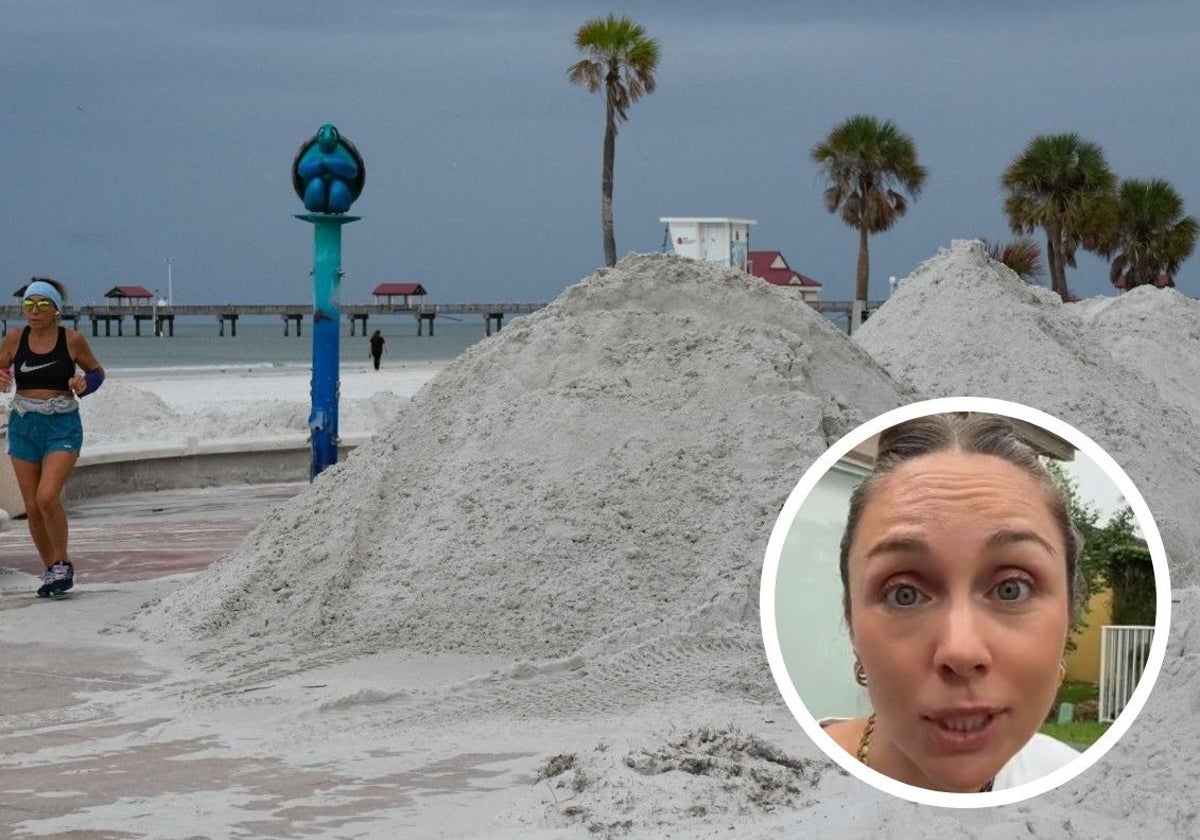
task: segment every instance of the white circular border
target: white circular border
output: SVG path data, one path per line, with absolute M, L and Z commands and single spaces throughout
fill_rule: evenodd
M 1124 734 L 1141 711 L 1157 679 L 1165 656 L 1171 609 L 1171 592 L 1167 560 L 1161 537 L 1146 502 L 1128 475 L 1097 443 L 1073 427 L 1041 411 L 1019 403 L 981 397 L 950 397 L 923 401 L 903 406 L 870 420 L 839 439 L 813 463 L 790 494 L 774 525 L 767 548 L 760 588 L 760 616 L 767 657 L 772 675 L 790 711 L 811 739 L 833 760 L 855 777 L 887 793 L 916 803 L 951 808 L 976 808 L 1012 804 L 1046 792 L 1074 778 L 1101 758 Z M 1048 430 L 1085 453 L 1102 468 L 1130 504 L 1152 557 L 1156 588 L 1156 615 L 1154 635 L 1144 673 L 1121 715 L 1095 743 L 1067 765 L 1036 780 L 994 792 L 961 794 L 930 790 L 902 783 L 867 767 L 841 748 L 820 726 L 804 704 L 790 678 L 785 665 L 776 627 L 775 591 L 779 562 L 786 537 L 798 510 L 821 477 L 856 446 L 895 424 L 920 417 L 948 412 L 984 412 L 1021 420 Z

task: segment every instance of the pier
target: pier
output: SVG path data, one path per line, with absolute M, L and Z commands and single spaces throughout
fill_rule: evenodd
M 227 304 L 199 305 L 104 305 L 66 306 L 61 317 L 63 323 L 79 330 L 81 321 L 89 325 L 92 336 L 125 336 L 127 322 L 132 324 L 134 336 L 142 336 L 144 324 L 147 332 L 156 336 L 173 336 L 176 317 L 207 317 L 213 319 L 219 336 L 236 337 L 239 318 L 245 316 L 279 316 L 284 336 L 296 335 L 302 337 L 304 320 L 312 321 L 312 304 Z M 480 315 L 486 336 L 501 330 L 505 316 L 530 314 L 545 307 L 546 303 L 499 303 L 379 304 L 343 304 L 339 311 L 349 324 L 349 336 L 368 335 L 368 323 L 371 316 L 379 318 L 413 318 L 417 336 L 434 335 L 436 317 L 447 316 Z M 853 301 L 807 301 L 813 308 L 831 320 L 846 316 L 848 330 Z M 21 324 L 24 319 L 20 306 L 0 306 L 0 335 L 7 333 L 10 323 Z M 881 306 L 884 301 L 868 301 L 864 319 Z
M 290 336 L 294 325 L 295 336 L 302 337 L 304 320 L 312 321 L 312 304 L 229 304 L 198 305 L 89 305 L 64 308 L 61 318 L 64 324 L 78 330 L 82 320 L 88 325 L 92 336 L 125 336 L 127 323 L 132 323 L 134 336 L 141 336 L 146 324 L 146 334 L 173 337 L 176 317 L 206 317 L 214 319 L 218 336 L 236 337 L 239 318 L 245 316 L 278 316 L 281 320 L 284 336 Z M 368 334 L 369 317 L 413 318 L 419 336 L 434 334 L 434 323 L 438 316 L 481 315 L 485 334 L 489 336 L 502 328 L 504 316 L 529 314 L 545 307 L 546 303 L 502 303 L 452 303 L 411 305 L 391 304 L 345 304 L 340 307 L 340 313 L 349 323 L 351 336 L 356 336 L 360 325 L 363 337 Z M 20 306 L 0 306 L 0 334 L 6 334 L 11 323 L 20 324 L 24 320 Z

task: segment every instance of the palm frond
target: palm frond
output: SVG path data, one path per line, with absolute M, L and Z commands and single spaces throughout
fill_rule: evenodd
M 1029 236 L 1022 236 L 1010 242 L 1002 243 L 983 240 L 989 257 L 1009 268 L 1027 283 L 1034 283 L 1045 274 L 1040 246 Z

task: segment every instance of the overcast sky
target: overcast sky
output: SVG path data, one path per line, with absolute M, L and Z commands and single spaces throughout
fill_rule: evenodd
M 857 254 L 857 235 L 822 208 L 823 183 L 808 153 L 840 120 L 860 112 L 891 120 L 914 138 L 929 175 L 926 188 L 894 230 L 871 238 L 873 297 L 954 238 L 1009 238 L 998 180 L 1003 168 L 1036 134 L 1074 131 L 1102 146 L 1119 177 L 1165 177 L 1183 194 L 1189 214 L 1200 213 L 1199 2 L 982 2 L 938 0 L 818 3 L 651 2 L 598 4 L 542 0 L 478 2 L 173 2 L 24 0 L 0 4 L 0 122 L 7 157 L 0 222 L 0 275 L 10 291 L 37 273 L 64 279 L 78 304 L 95 300 L 114 284 L 139 284 L 166 293 L 170 257 L 176 303 L 311 301 L 312 228 L 292 217 L 303 210 L 290 185 L 290 166 L 298 146 L 327 121 L 356 143 L 366 161 L 366 187 L 352 211 L 364 219 L 344 229 L 342 302 L 364 302 L 377 282 L 422 282 L 435 302 L 547 301 L 600 266 L 599 185 L 604 99 L 567 83 L 565 69 L 578 58 L 571 39 L 582 21 L 611 11 L 631 15 L 662 43 L 657 91 L 634 105 L 617 141 L 615 211 L 617 252 L 662 250 L 662 216 L 740 216 L 756 219 L 751 248 L 781 250 L 794 268 L 825 283 L 824 298 L 850 298 Z M 1085 254 L 1068 281 L 1082 295 L 1110 293 L 1106 264 Z M 1199 254 L 1184 265 L 1176 282 L 1189 295 L 1200 293 Z

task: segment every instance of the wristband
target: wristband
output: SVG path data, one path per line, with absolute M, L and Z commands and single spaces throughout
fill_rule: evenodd
M 88 395 L 98 390 L 105 378 L 104 372 L 101 368 L 85 373 L 85 388 L 78 396 L 80 397 Z

